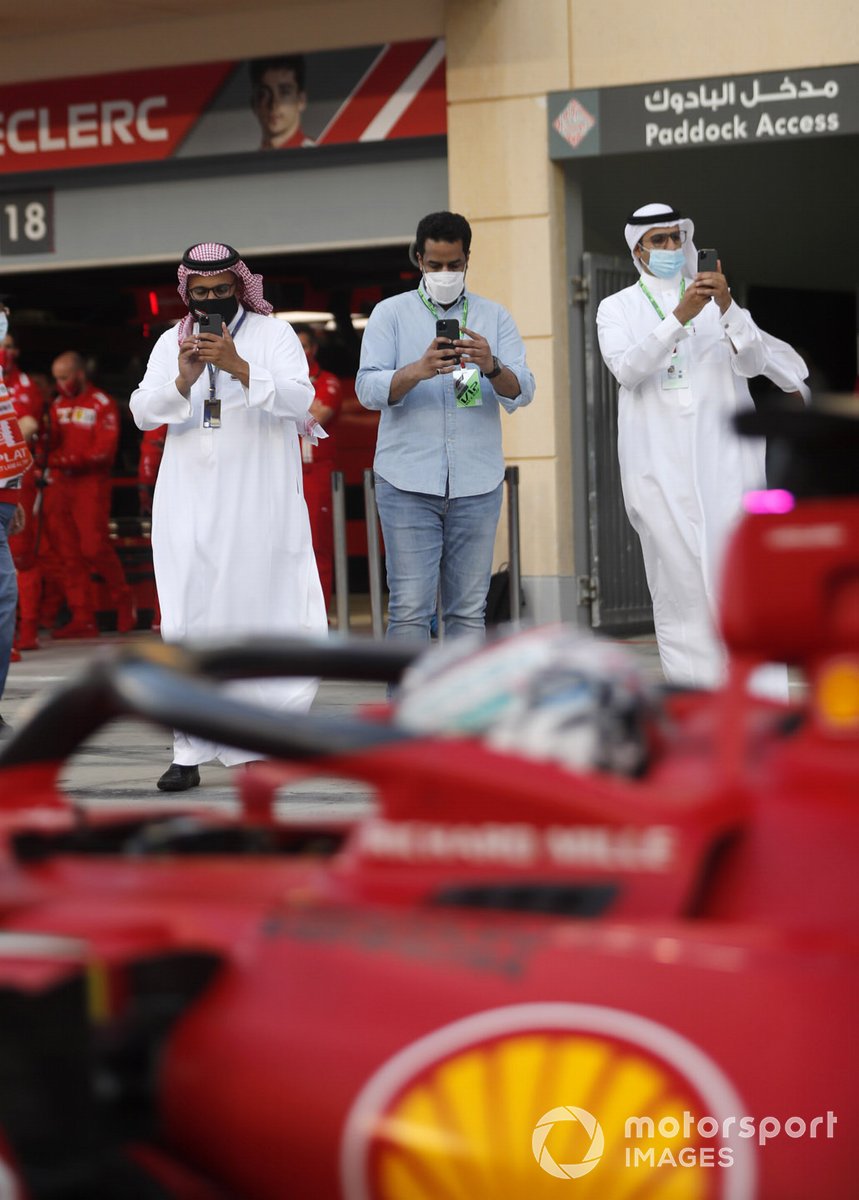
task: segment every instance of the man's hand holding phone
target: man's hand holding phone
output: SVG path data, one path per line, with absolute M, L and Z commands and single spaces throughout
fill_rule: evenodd
M 175 381 L 177 388 L 184 397 L 188 398 L 192 387 L 204 370 L 204 364 L 200 359 L 198 351 L 198 340 L 196 334 L 191 334 L 182 341 L 179 351 L 178 364 L 179 373 Z
M 683 324 L 697 316 L 712 299 L 716 301 L 723 314 L 732 302 L 726 279 L 721 270 L 721 264 L 716 249 L 701 249 L 698 254 L 698 270 L 692 283 L 686 288 L 682 299 L 674 311 L 674 317 Z
M 492 350 L 487 339 L 475 331 L 464 328 L 463 332 L 471 340 L 467 341 L 460 341 L 459 346 L 462 352 L 462 363 L 477 367 L 485 376 L 494 370 L 494 362 Z
M 201 315 L 197 324 L 196 340 L 198 355 L 201 362 L 209 363 L 220 368 L 223 364 L 219 361 L 222 356 L 222 352 L 230 336 L 221 314 L 217 313 L 207 313 Z
M 247 387 L 247 363 L 237 354 L 234 341 L 226 325 L 218 314 L 211 314 L 207 323 L 200 321 L 199 332 L 196 336 L 198 357 L 203 364 L 209 364 L 241 380 Z
M 455 352 L 454 342 L 459 336 L 459 322 L 455 319 L 439 319 L 436 323 L 436 336 L 416 365 L 418 369 L 418 379 L 429 379 L 438 374 L 449 374 L 459 367 L 459 355 Z
M 191 388 L 208 364 L 227 373 L 232 377 L 239 380 L 245 387 L 249 387 L 249 366 L 237 353 L 234 342 L 220 314 L 210 314 L 198 323 L 197 330 L 182 342 L 179 353 L 179 374 L 176 381 L 177 388 L 185 397 L 189 396 Z
M 493 358 L 492 351 L 486 338 L 472 330 L 463 327 L 461 331 L 457 319 L 438 319 L 436 323 L 437 340 L 449 339 L 448 344 L 454 352 L 449 357 L 449 369 L 454 369 L 458 366 L 476 366 L 483 374 L 493 371 Z
M 442 318 L 436 320 L 436 342 L 440 349 L 447 350 L 443 374 L 455 369 L 459 364 L 459 356 L 455 351 L 455 344 L 460 336 L 460 330 L 459 321 L 455 318 Z
M 695 284 L 719 305 L 720 310 L 723 314 L 731 304 L 731 297 L 726 278 L 722 272 L 721 265 L 717 250 L 712 248 L 703 248 L 698 253 L 698 271 L 695 278 Z
M 431 379 L 437 375 L 447 375 L 458 369 L 460 364 L 458 355 L 454 352 L 453 341 L 459 336 L 459 326 L 457 320 L 449 322 L 456 329 L 448 330 L 442 337 L 437 334 L 420 358 L 409 364 L 398 369 L 392 377 L 388 401 L 389 405 L 397 405 L 418 383 Z M 436 326 L 444 323 L 439 321 Z

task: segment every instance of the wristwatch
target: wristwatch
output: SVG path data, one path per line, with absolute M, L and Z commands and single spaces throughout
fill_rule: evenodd
M 493 369 L 489 372 L 483 373 L 485 378 L 490 380 L 496 378 L 504 368 L 504 366 L 497 357 L 493 355 Z

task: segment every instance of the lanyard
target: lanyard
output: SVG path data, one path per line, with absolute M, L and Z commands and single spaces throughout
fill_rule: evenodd
M 435 306 L 425 294 L 421 285 L 418 289 L 418 294 L 421 300 L 436 319 L 439 319 L 438 311 Z M 463 301 L 463 311 L 461 327 L 467 328 L 468 305 L 468 296 L 466 295 Z
M 216 381 L 218 368 L 211 363 L 207 363 L 209 382 L 209 398 L 204 402 L 203 421 L 203 428 L 221 428 L 221 412 L 220 399 L 216 397 Z M 247 310 L 244 310 L 231 335 L 234 340 L 247 315 Z
M 645 284 L 643 279 L 639 278 L 639 284 L 642 290 L 652 305 L 660 319 L 665 319 L 665 315 L 654 297 Z M 685 279 L 681 279 L 680 294 L 680 300 L 682 301 L 685 291 Z M 689 327 L 691 324 L 691 319 L 685 323 L 684 327 Z

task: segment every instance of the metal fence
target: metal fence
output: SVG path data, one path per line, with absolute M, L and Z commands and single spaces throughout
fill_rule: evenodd
M 367 531 L 369 588 L 372 632 L 374 637 L 382 637 L 384 633 L 383 557 L 378 513 L 375 496 L 375 478 L 372 469 L 366 469 L 363 478 L 365 518 Z M 332 478 L 332 510 L 334 526 L 334 569 L 338 629 L 345 631 L 349 629 L 349 590 L 343 472 L 334 472 Z M 519 504 L 519 467 L 511 466 L 506 469 L 505 474 L 508 526 L 508 560 L 504 569 L 508 575 L 511 622 L 520 620 L 522 603 Z M 438 632 L 443 636 L 441 625 Z
M 583 306 L 586 392 L 587 469 L 587 496 L 590 567 L 586 598 L 591 604 L 591 625 L 605 632 L 630 632 L 652 628 L 652 609 L 639 539 L 628 520 L 623 502 L 617 453 L 618 384 L 604 363 L 597 343 L 596 312 L 601 300 L 635 281 L 637 275 L 630 262 L 607 256 L 587 253 L 583 255 L 584 302 Z

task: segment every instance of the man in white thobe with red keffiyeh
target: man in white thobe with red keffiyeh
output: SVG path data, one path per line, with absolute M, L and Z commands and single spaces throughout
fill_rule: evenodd
M 189 248 L 178 270 L 179 292 L 189 309 L 187 317 L 159 338 L 129 408 L 142 431 L 167 425 L 165 447 L 153 498 L 152 543 L 163 639 L 169 641 L 256 634 L 321 635 L 328 631 L 325 607 L 312 547 L 308 516 L 303 494 L 299 434 L 309 429 L 308 412 L 314 397 L 301 344 L 289 324 L 271 317 L 271 306 L 263 297 L 261 276 L 252 274 L 234 249 L 223 244 L 204 243 Z M 198 764 L 217 759 L 230 766 L 259 756 L 175 732 L 173 763 L 157 783 L 163 791 L 182 791 L 199 783 Z M 231 693 L 275 709 L 306 710 L 315 695 L 316 681 L 292 679 L 245 682 L 230 686 Z M 199 316 L 216 312 L 222 317 L 222 336 L 198 331 Z

